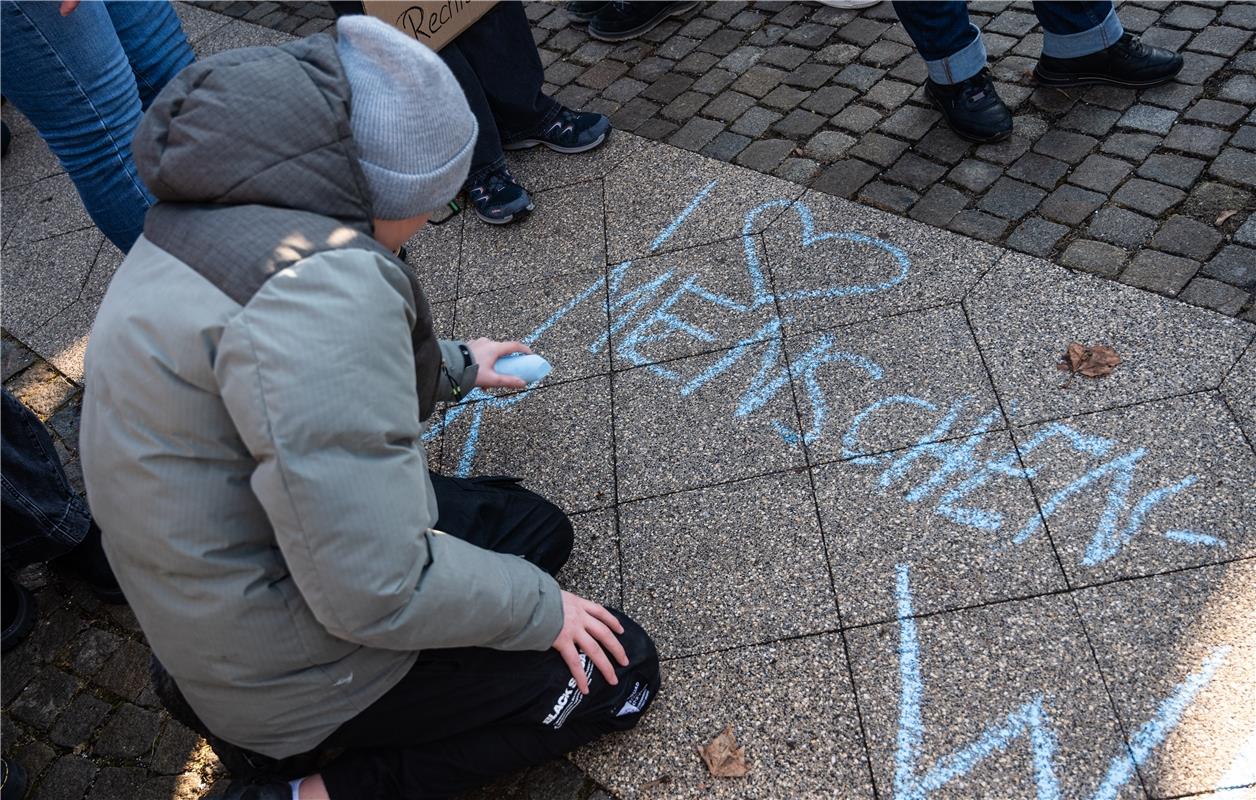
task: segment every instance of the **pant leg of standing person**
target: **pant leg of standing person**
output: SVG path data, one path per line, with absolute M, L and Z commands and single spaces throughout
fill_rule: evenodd
M 195 60 L 195 55 L 186 38 L 172 4 L 165 2 L 136 2 L 132 0 L 108 0 L 105 5 L 118 37 L 135 76 L 142 109 L 146 110 L 161 89 L 177 74 Z
M 958 1 L 938 2 L 922 2 L 918 0 L 895 0 L 893 6 L 897 15 L 925 62 L 930 79 L 939 84 L 952 84 L 961 82 L 980 72 L 987 65 L 987 53 L 979 30 L 969 19 L 966 3 Z
M 0 473 L 0 528 L 3 532 L 2 546 L 4 566 L 8 570 L 15 570 L 30 564 L 47 561 L 70 552 L 84 539 L 91 525 L 91 515 L 81 498 L 71 489 L 51 439 L 44 426 L 34 414 L 8 392 L 4 390 L 2 414 L 2 469 Z
M 626 632 L 620 637 L 629 658 L 628 666 L 615 665 L 619 684 L 611 687 L 586 659 L 590 694 L 580 695 L 564 661 L 555 650 L 523 652 L 470 648 L 425 651 L 405 678 L 368 709 L 341 727 L 319 749 L 348 748 L 348 752 L 321 772 L 332 798 L 445 798 L 513 771 L 552 759 L 606 733 L 634 726 L 659 689 L 658 655 L 652 641 L 636 623 L 616 611 Z M 553 574 L 559 570 L 571 550 L 572 529 L 562 510 L 508 478 L 455 479 L 432 475 L 439 511 L 438 529 L 487 548 L 524 557 Z
M 118 248 L 126 252 L 142 232 L 144 215 L 153 200 L 138 176 L 131 155 L 131 141 L 142 114 L 136 78 L 105 4 L 84 2 L 67 16 L 60 15 L 58 2 L 0 1 L 0 85 L 5 96 L 32 122 L 71 177 L 92 220 Z
M 1042 54 L 1056 58 L 1078 58 L 1104 50 L 1116 43 L 1125 32 L 1111 0 L 1067 2 L 1052 2 L 1040 0 L 1033 3 L 1033 8 L 1044 30 Z
M 477 121 L 478 131 L 466 184 L 472 186 L 482 182 L 488 175 L 507 166 L 502 144 L 502 136 L 497 126 L 492 107 L 481 83 L 480 78 L 459 45 L 459 40 L 455 40 L 447 44 L 438 54 L 454 75 L 463 91 L 469 106 Z
M 563 107 L 543 92 L 544 72 L 522 3 L 501 2 L 461 34 L 454 42 L 473 71 L 493 113 L 501 141 L 508 142 L 539 132 L 557 117 Z

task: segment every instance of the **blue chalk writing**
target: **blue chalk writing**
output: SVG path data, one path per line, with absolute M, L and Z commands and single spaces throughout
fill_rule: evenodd
M 922 750 L 926 732 L 922 712 L 926 691 L 920 663 L 921 646 L 913 609 L 909 565 L 900 563 L 896 569 L 895 599 L 899 634 L 899 708 L 895 755 L 894 796 L 897 800 L 922 800 L 949 783 L 961 779 L 993 755 L 1007 750 L 1021 738 L 1027 738 L 1031 755 L 1031 766 L 1038 800 L 1058 800 L 1063 794 L 1055 766 L 1058 745 L 1045 694 L 1037 693 L 1001 721 L 986 727 L 974 741 L 936 760 L 921 773 Z M 1136 770 L 1179 723 L 1183 713 L 1212 678 L 1229 653 L 1229 646 L 1214 649 L 1198 670 L 1191 674 L 1160 704 L 1156 712 L 1131 738 L 1129 747 L 1113 757 L 1101 783 L 1091 796 L 1091 800 L 1114 800 L 1120 790 L 1134 775 Z
M 649 250 L 655 251 L 665 243 L 683 224 L 705 198 L 717 186 L 717 180 L 712 180 L 698 193 L 673 221 L 666 226 L 656 237 Z

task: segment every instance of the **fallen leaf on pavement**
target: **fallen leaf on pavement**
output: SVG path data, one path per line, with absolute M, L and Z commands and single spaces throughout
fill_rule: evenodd
M 711 774 L 716 777 L 744 777 L 749 770 L 744 758 L 744 748 L 738 747 L 731 724 L 707 745 L 697 747 L 698 753 L 707 766 Z
M 1114 349 L 1106 345 L 1098 345 L 1086 346 L 1073 341 L 1068 346 L 1065 354 L 1057 365 L 1058 369 L 1092 378 L 1108 376 L 1121 362 L 1121 357 Z
M 1227 220 L 1239 212 L 1237 209 L 1230 209 L 1222 212 L 1216 219 L 1214 223 L 1215 226 L 1220 226 Z

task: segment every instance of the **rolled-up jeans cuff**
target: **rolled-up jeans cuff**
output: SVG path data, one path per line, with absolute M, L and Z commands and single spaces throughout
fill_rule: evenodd
M 1065 59 L 1085 56 L 1104 50 L 1116 43 L 1125 32 L 1114 7 L 1101 23 L 1087 30 L 1069 34 L 1060 34 L 1044 31 L 1042 53 L 1049 57 Z
M 972 42 L 954 54 L 942 59 L 925 62 L 930 79 L 939 84 L 952 84 L 961 82 L 979 73 L 987 65 L 987 53 L 978 28 L 970 23 L 976 35 Z

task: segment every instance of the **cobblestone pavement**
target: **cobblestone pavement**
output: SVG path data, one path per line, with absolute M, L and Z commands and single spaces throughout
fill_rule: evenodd
M 561 761 L 485 789 L 476 798 L 568 800 L 693 797 L 913 797 L 943 791 L 959 797 L 1238 798 L 1255 792 L 1256 710 L 1256 325 L 1079 272 L 749 169 L 625 132 L 594 153 L 572 158 L 536 151 L 511 156 L 517 175 L 537 192 L 538 212 L 523 225 L 499 230 L 463 216 L 410 241 L 411 263 L 445 293 L 431 298 L 442 335 L 527 337 L 556 367 L 542 388 L 448 407 L 436 421 L 427 448 L 446 473 L 518 473 L 572 512 L 579 544 L 562 581 L 573 590 L 622 607 L 654 633 L 665 661 L 665 689 L 640 728 L 574 754 L 581 771 Z M 127 609 L 101 606 L 82 588 L 38 567 L 21 576 L 38 594 L 41 621 L 29 641 L 3 659 L 3 748 L 36 775 L 35 798 L 201 798 L 224 786 L 219 767 L 200 739 L 160 712 L 147 685 L 145 643 Z M 51 426 L 74 484 L 83 350 L 96 306 L 119 259 L 84 215 L 71 185 L 20 117 L 4 109 L 16 139 L 3 168 L 4 383 Z M 288 36 L 207 10 L 177 7 L 200 54 Z M 1068 378 L 1054 366 L 1069 340 L 1112 344 L 1125 362 L 1106 379 Z M 693 747 L 731 725 L 751 765 L 746 779 L 711 780 Z
M 1041 46 L 1041 33 L 1028 2 L 970 2 L 973 22 L 983 29 L 999 93 L 1015 113 L 1015 136 L 1004 143 L 976 147 L 952 135 L 921 91 L 926 71 L 888 1 L 856 13 L 800 2 L 710 2 L 686 20 L 666 22 L 640 39 L 617 45 L 592 40 L 554 3 L 527 4 L 551 92 L 568 106 L 608 113 L 619 128 L 968 235 L 1248 320 L 1256 319 L 1256 43 L 1256 3 L 1121 2 L 1118 9 L 1125 27 L 1149 43 L 1184 51 L 1187 64 L 1176 82 L 1140 93 L 1111 87 L 1068 90 L 1037 89 L 1029 75 Z M 202 5 L 298 35 L 323 30 L 333 22 L 325 3 L 220 2 Z

